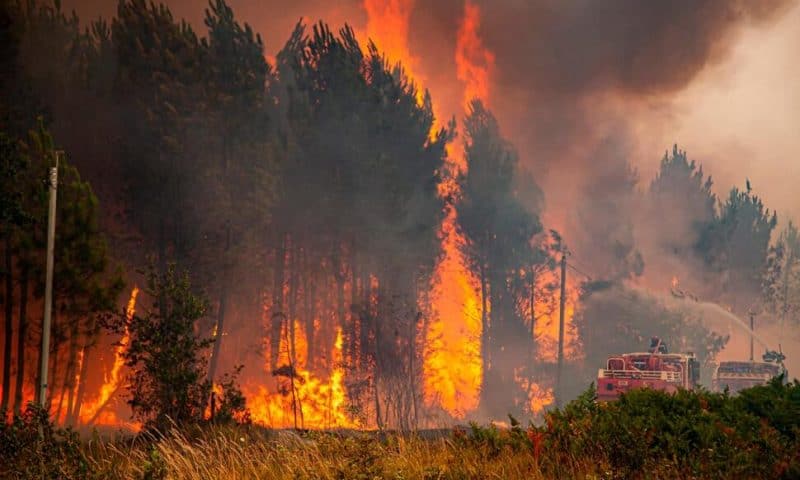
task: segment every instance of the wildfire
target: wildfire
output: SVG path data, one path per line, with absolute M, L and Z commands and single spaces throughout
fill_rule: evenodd
M 479 36 L 480 22 L 480 8 L 468 0 L 464 6 L 464 15 L 458 31 L 455 58 L 457 69 L 457 78 L 464 83 L 464 97 L 465 109 L 471 100 L 476 98 L 488 105 L 489 95 L 489 75 L 495 60 L 494 54 L 484 46 Z
M 124 363 L 123 355 L 129 341 L 129 333 L 126 327 L 123 337 L 114 350 L 114 363 L 108 375 L 106 376 L 97 399 L 93 402 L 84 406 L 81 412 L 81 421 L 84 423 L 116 424 L 120 423 L 113 411 L 105 408 L 109 402 L 121 386 L 121 370 Z M 135 313 L 136 300 L 139 293 L 139 288 L 134 286 L 126 308 L 126 318 L 130 323 Z
M 343 339 L 341 328 L 337 329 L 336 337 L 331 355 L 331 372 L 327 382 L 311 374 L 307 367 L 308 344 L 300 324 L 296 322 L 293 333 L 287 331 L 287 325 L 282 333 L 280 367 L 273 372 L 280 375 L 279 388 L 277 392 L 270 392 L 266 387 L 259 385 L 252 391 L 247 392 L 248 404 L 252 420 L 256 423 L 276 428 L 287 428 L 296 426 L 302 428 L 356 428 L 360 425 L 348 415 L 342 351 Z M 294 334 L 294 341 L 290 340 Z
M 482 375 L 481 342 L 482 328 L 480 306 L 474 282 L 459 250 L 460 237 L 455 234 L 455 210 L 450 210 L 442 226 L 445 255 L 436 270 L 436 289 L 434 293 L 433 304 L 435 316 L 427 332 L 423 370 L 425 399 L 429 405 L 438 405 L 454 417 L 462 419 L 467 412 L 476 408 L 478 404 Z
M 515 371 L 515 381 L 527 395 L 527 411 L 535 415 L 541 413 L 545 408 L 553 403 L 555 399 L 553 389 L 543 387 L 531 379 L 519 374 L 519 372 Z
M 540 361 L 557 361 L 560 314 L 559 307 L 560 294 L 556 291 L 555 294 L 546 298 L 540 298 L 535 303 L 536 311 L 541 313 L 536 313 L 537 318 L 534 329 L 534 333 L 537 343 L 537 356 Z M 573 320 L 575 309 L 579 299 L 579 291 L 568 276 L 565 290 L 566 296 L 564 318 L 564 357 L 568 358 L 577 354 L 574 343 L 574 335 Z M 546 276 L 554 276 L 559 274 L 554 273 Z
M 482 329 L 480 304 L 477 293 L 477 283 L 466 265 L 459 248 L 464 241 L 456 227 L 456 212 L 451 209 L 447 214 L 442 226 L 444 258 L 437 267 L 435 277 L 438 287 L 434 293 L 433 305 L 436 316 L 430 325 L 426 340 L 425 361 L 423 365 L 425 397 L 428 404 L 439 405 L 453 417 L 462 418 L 478 405 L 482 377 L 481 340 Z M 464 106 L 476 97 L 488 105 L 489 91 L 489 72 L 494 60 L 494 55 L 484 47 L 478 34 L 480 25 L 480 8 L 467 1 L 458 33 L 455 54 L 458 78 L 464 85 Z M 465 171 L 467 167 L 462 148 L 448 149 L 450 168 Z M 440 191 L 443 195 L 458 196 L 458 186 L 453 181 L 445 181 Z
M 402 63 L 405 73 L 410 80 L 417 82 L 418 87 L 424 79 L 419 77 L 418 66 L 418 59 L 411 54 L 408 44 L 408 34 L 410 17 L 416 0 L 364 0 L 363 6 L 367 14 L 366 37 L 377 45 L 390 62 L 398 62 Z M 421 88 L 417 92 L 417 101 L 422 105 L 423 97 L 423 92 Z

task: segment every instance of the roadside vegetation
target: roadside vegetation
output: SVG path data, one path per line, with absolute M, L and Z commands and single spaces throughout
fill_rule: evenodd
M 75 432 L 56 428 L 34 407 L 0 428 L 0 477 L 17 479 L 50 478 L 173 479 L 242 478 L 353 479 L 573 478 L 766 478 L 787 479 L 800 477 L 800 382 L 784 384 L 778 379 L 767 385 L 746 390 L 737 395 L 684 391 L 674 395 L 648 390 L 634 391 L 614 403 L 596 404 L 592 388 L 562 409 L 547 413 L 540 425 L 522 425 L 511 417 L 509 428 L 473 425 L 444 432 L 393 433 L 371 432 L 270 431 L 250 424 L 208 423 L 161 433 L 151 431 L 134 438 L 101 439 L 97 433 L 81 441 Z

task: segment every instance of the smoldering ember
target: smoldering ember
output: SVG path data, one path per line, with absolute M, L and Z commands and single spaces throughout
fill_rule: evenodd
M 0 477 L 16 478 L 568 478 L 790 478 L 800 474 L 800 385 L 793 379 L 800 370 L 800 135 L 799 3 L 794 0 L 569 1 L 267 0 L 3 0 L 0 4 L 0 120 L 2 363 Z M 637 447 L 623 456 L 609 453 L 616 443 Z M 60 460 L 42 460 L 50 448 Z

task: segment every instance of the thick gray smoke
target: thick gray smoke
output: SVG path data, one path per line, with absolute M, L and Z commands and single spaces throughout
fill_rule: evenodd
M 594 257 L 596 274 L 603 275 L 617 256 L 625 263 L 637 262 L 634 244 L 635 188 L 649 184 L 649 178 L 639 178 L 630 167 L 647 161 L 656 164 L 662 152 L 647 152 L 648 158 L 639 158 L 638 146 L 656 125 L 641 125 L 651 118 L 668 119 L 672 114 L 671 98 L 689 86 L 704 70 L 725 60 L 744 28 L 768 25 L 780 18 L 794 2 L 787 0 L 758 2 L 717 0 L 662 2 L 621 1 L 603 2 L 583 0 L 567 2 L 549 0 L 492 2 L 483 0 L 473 2 L 481 7 L 481 39 L 495 57 L 489 104 L 499 118 L 503 130 L 520 150 L 522 162 L 534 172 L 546 195 L 546 223 L 563 231 L 583 257 Z M 412 18 L 411 51 L 426 52 L 433 46 L 433 54 L 418 55 L 429 79 L 453 73 L 452 50 L 464 1 L 458 0 L 419 4 Z M 598 238 L 604 251 L 597 251 Z M 450 107 L 457 111 L 458 99 Z

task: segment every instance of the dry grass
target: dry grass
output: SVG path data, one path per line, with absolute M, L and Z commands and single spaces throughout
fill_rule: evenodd
M 336 434 L 250 431 L 231 429 L 207 430 L 190 439 L 176 432 L 161 441 L 126 446 L 122 443 L 93 442 L 89 444 L 89 457 L 103 478 L 123 479 L 162 478 L 187 480 L 218 479 L 474 479 L 546 478 L 540 473 L 533 455 L 528 452 L 505 449 L 499 452 L 489 452 L 479 446 L 464 447 L 451 438 L 423 439 L 416 437 L 390 435 L 380 439 L 369 433 Z M 570 472 L 568 478 L 588 478 L 585 473 Z

